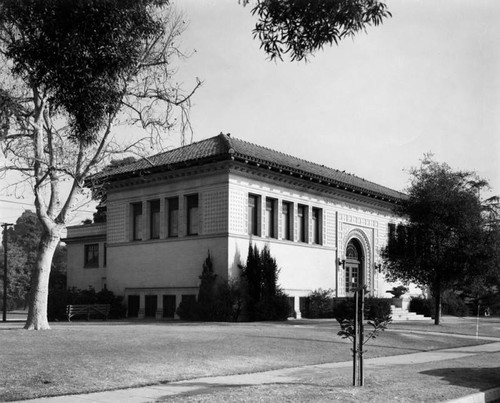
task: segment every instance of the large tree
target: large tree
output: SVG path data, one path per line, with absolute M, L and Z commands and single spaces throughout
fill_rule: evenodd
M 84 181 L 117 153 L 136 149 L 148 141 L 148 149 L 155 147 L 162 135 L 175 126 L 176 118 L 185 125 L 191 92 L 185 93 L 176 85 L 172 85 L 172 59 L 182 55 L 177 46 L 177 40 L 184 27 L 183 19 L 173 13 L 166 0 L 0 0 L 0 140 L 6 161 L 3 170 L 16 170 L 25 175 L 34 195 L 36 211 L 42 230 L 35 266 L 31 280 L 29 310 L 25 329 L 48 329 L 47 312 L 48 285 L 52 259 L 69 217 L 82 200 Z M 114 126 L 120 122 L 142 127 L 149 134 L 142 139 L 119 138 Z
M 478 179 L 474 173 L 452 170 L 448 165 L 435 162 L 430 156 L 425 156 L 420 167 L 411 170 L 411 181 L 407 196 L 396 210 L 405 220 L 398 225 L 391 225 L 388 244 L 383 251 L 384 265 L 387 278 L 391 281 L 401 280 L 405 282 L 412 282 L 424 287 L 428 287 L 435 300 L 435 323 L 440 324 L 441 298 L 444 291 L 452 289 L 461 289 L 473 279 L 484 277 L 491 270 L 498 270 L 494 258 L 498 248 L 495 244 L 497 233 L 497 217 L 498 205 L 495 198 L 483 202 L 480 197 L 481 190 L 487 186 L 486 182 Z
M 260 40 L 261 46 L 271 59 L 283 59 L 283 55 L 287 55 L 293 60 L 303 60 L 326 45 L 338 44 L 342 39 L 355 36 L 358 32 L 366 30 L 367 26 L 381 24 L 384 19 L 391 16 L 384 1 L 376 0 L 258 0 L 254 3 L 249 0 L 242 0 L 243 4 L 253 3 L 252 13 L 259 18 L 253 33 Z

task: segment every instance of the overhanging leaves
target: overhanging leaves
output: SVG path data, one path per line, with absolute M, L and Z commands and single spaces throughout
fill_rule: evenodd
M 340 40 L 354 35 L 368 26 L 381 24 L 383 19 L 391 16 L 384 2 L 376 0 L 259 0 L 251 12 L 260 18 L 254 30 L 254 36 L 259 38 L 261 46 L 271 59 L 277 58 L 282 59 L 284 54 L 289 54 L 292 60 L 301 60 L 326 45 L 338 44 Z
M 87 142 L 94 141 L 97 133 L 106 123 L 107 119 L 118 110 L 123 94 L 122 80 L 136 67 L 141 50 L 141 42 L 162 28 L 152 17 L 149 7 L 168 3 L 165 1 L 141 0 L 3 0 L 0 4 L 0 21 L 3 37 L 9 37 L 5 55 L 14 62 L 13 72 L 43 90 L 52 100 L 53 105 L 70 116 L 71 136 Z

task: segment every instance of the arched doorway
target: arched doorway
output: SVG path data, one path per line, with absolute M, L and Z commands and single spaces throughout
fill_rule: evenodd
M 346 248 L 345 271 L 345 294 L 348 296 L 353 295 L 354 289 L 364 285 L 364 279 L 363 260 L 364 262 L 363 250 L 359 241 L 353 238 L 348 243 Z

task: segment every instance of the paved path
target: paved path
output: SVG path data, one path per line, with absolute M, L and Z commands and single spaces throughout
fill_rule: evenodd
M 298 382 L 305 377 L 311 378 L 324 376 L 336 368 L 352 367 L 352 361 L 312 365 L 247 374 L 199 378 L 165 384 L 78 395 L 74 395 L 30 400 L 24 402 L 54 403 L 91 402 L 113 402 L 136 403 L 149 402 L 172 396 L 206 393 L 210 393 L 222 388 L 244 386 L 284 383 L 292 384 Z M 438 350 L 394 356 L 365 359 L 365 367 L 367 371 L 378 368 L 397 366 L 408 366 L 440 361 L 464 358 L 487 353 L 500 353 L 500 341 L 487 344 Z M 453 400 L 453 402 L 467 402 L 476 403 L 500 399 L 500 387 L 486 392 L 480 392 L 458 399 Z

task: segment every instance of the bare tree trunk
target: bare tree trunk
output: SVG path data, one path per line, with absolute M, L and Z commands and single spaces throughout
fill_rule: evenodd
M 46 330 L 50 329 L 47 314 L 48 301 L 49 281 L 52 260 L 56 248 L 60 240 L 60 231 L 51 231 L 44 229 L 42 235 L 39 246 L 37 258 L 31 279 L 31 287 L 29 295 L 29 304 L 27 321 L 24 328 L 28 330 Z
M 434 287 L 434 299 L 435 303 L 434 312 L 434 316 L 435 325 L 439 325 L 440 324 L 441 316 L 441 285 L 439 280 L 436 280 Z

